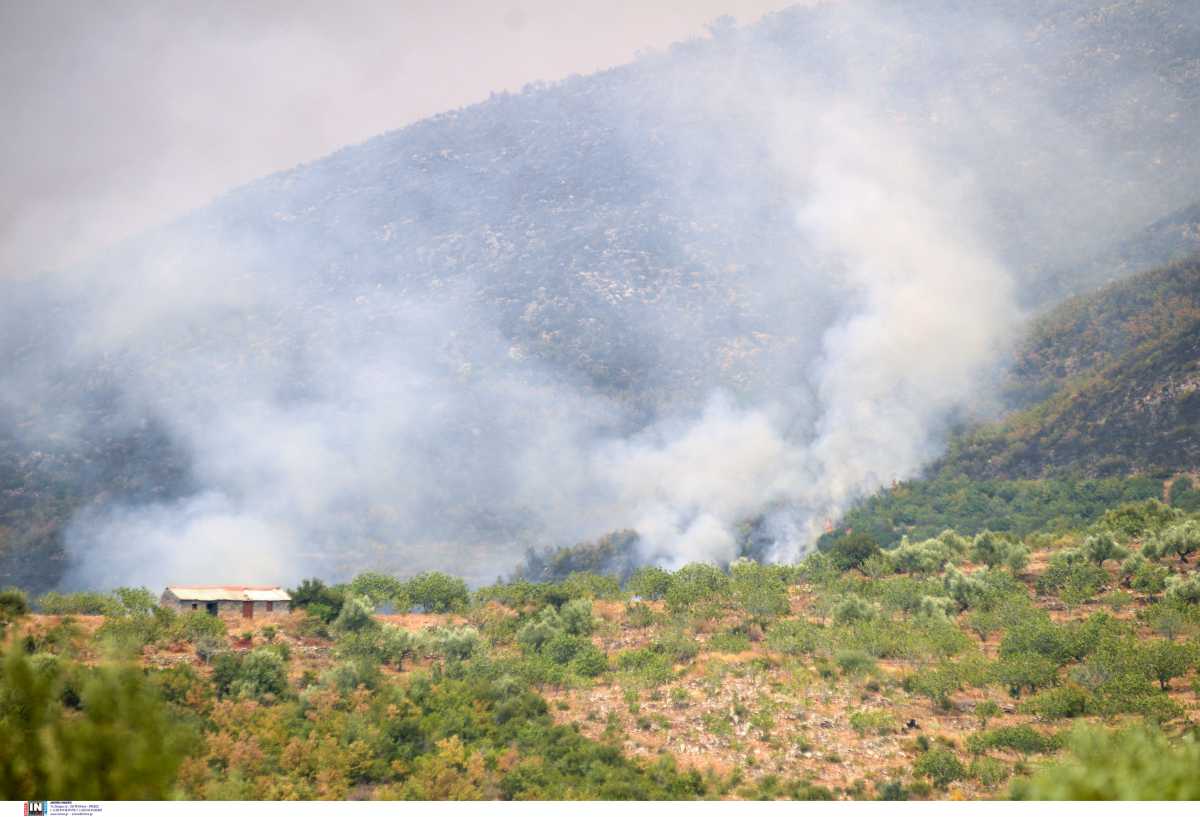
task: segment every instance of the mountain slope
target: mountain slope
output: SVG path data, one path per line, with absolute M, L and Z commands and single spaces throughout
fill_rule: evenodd
M 1200 459 L 1200 257 L 1138 275 L 1089 296 L 1073 299 L 1039 321 L 1021 352 L 1014 376 L 1014 394 L 1050 393 L 1042 402 L 955 441 L 941 467 L 944 472 L 991 479 L 1073 475 L 1102 476 L 1136 473 L 1168 473 L 1193 470 Z
M 61 580 L 105 584 L 214 570 L 225 562 L 275 581 L 314 571 L 336 577 L 367 565 L 405 572 L 466 562 L 484 579 L 513 567 L 527 548 L 561 545 L 645 522 L 622 514 L 682 487 L 657 525 L 690 547 L 758 510 L 795 494 L 794 485 L 751 482 L 790 469 L 795 484 L 839 484 L 834 501 L 888 478 L 867 465 L 841 483 L 782 456 L 731 468 L 720 458 L 751 449 L 740 437 L 681 431 L 697 415 L 754 438 L 762 417 L 792 447 L 809 444 L 827 414 L 821 373 L 840 374 L 828 341 L 870 304 L 870 282 L 848 281 L 846 253 L 826 246 L 838 228 L 853 246 L 897 230 L 837 208 L 863 199 L 829 158 L 863 138 L 849 165 L 868 160 L 867 187 L 895 185 L 929 208 L 964 199 L 953 221 L 973 224 L 968 256 L 1017 271 L 1017 289 L 1030 301 L 1052 268 L 1062 291 L 1108 243 L 1195 200 L 1200 103 L 1193 80 L 1200 60 L 1200 17 L 1191 3 L 1028 0 L 1024 3 L 857 3 L 798 8 L 592 76 L 536 86 L 408 127 L 232 192 L 200 212 L 112 251 L 89 267 L 11 287 L 0 311 L 0 581 L 44 588 Z M 631 485 L 624 477 L 674 445 L 692 471 L 705 464 L 725 473 L 722 491 L 668 476 Z M 895 470 L 912 469 L 935 450 L 948 408 L 924 409 L 925 393 L 907 397 L 920 421 L 895 427 L 915 440 Z

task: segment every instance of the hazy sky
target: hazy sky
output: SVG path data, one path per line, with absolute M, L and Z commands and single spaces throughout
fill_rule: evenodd
M 746 24 L 795 0 L 398 0 L 394 2 L 307 0 L 160 2 L 156 0 L 0 0 L 0 275 L 28 273 L 64 263 L 200 205 L 229 188 L 433 114 L 484 99 L 494 90 L 517 90 L 532 80 L 553 80 L 630 61 L 636 53 L 705 33 L 705 24 L 726 13 Z

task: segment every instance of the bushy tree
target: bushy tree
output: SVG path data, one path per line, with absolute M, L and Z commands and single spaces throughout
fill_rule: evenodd
M 843 571 L 859 568 L 871 557 L 880 552 L 880 547 L 878 542 L 868 534 L 861 532 L 853 532 L 844 535 L 835 540 L 829 550 L 828 554 L 836 568 Z
M 226 635 L 226 626 L 223 620 L 206 612 L 196 611 L 187 611 L 179 616 L 174 622 L 171 632 L 176 639 L 194 644 L 219 639 L 223 639 Z
M 306 579 L 296 588 L 289 590 L 293 608 L 306 610 L 309 614 L 328 624 L 338 617 L 345 599 L 345 593 L 340 589 L 326 586 L 319 578 Z
M 1196 659 L 1195 651 L 1186 645 L 1180 644 L 1165 640 L 1153 640 L 1143 646 L 1141 651 L 1140 662 L 1149 677 L 1158 682 L 1162 691 L 1167 691 L 1171 680 L 1186 674 Z
M 647 566 L 639 569 L 631 576 L 627 584 L 627 589 L 632 593 L 646 600 L 659 600 L 665 598 L 667 592 L 670 587 L 672 578 L 668 571 L 658 566 Z
M 469 601 L 469 590 L 463 580 L 437 571 L 429 571 L 413 577 L 403 586 L 411 603 L 427 612 L 442 613 L 456 612 L 465 609 Z
M 1160 532 L 1153 541 L 1153 549 L 1159 558 L 1178 557 L 1181 561 L 1186 560 L 1189 555 L 1200 549 L 1200 522 L 1193 519 L 1189 519 L 1172 524 Z
M 354 633 L 379 626 L 374 617 L 374 606 L 369 598 L 365 596 L 351 596 L 343 602 L 338 615 L 332 623 L 333 630 L 342 633 Z
M 405 583 L 393 576 L 377 572 L 367 572 L 359 573 L 349 584 L 348 591 L 352 596 L 365 597 L 375 609 L 388 606 L 403 610 L 407 609 L 412 605 L 406 593 Z
M 735 602 L 754 620 L 761 622 L 769 618 L 787 613 L 790 609 L 787 586 L 779 573 L 748 559 L 741 559 L 734 562 L 730 568 L 732 592 Z
M 1102 566 L 1105 561 L 1122 559 L 1128 555 L 1128 551 L 1118 544 L 1114 536 L 1106 530 L 1102 530 L 1085 538 L 1082 548 L 1083 555 L 1092 563 Z
M 672 575 L 670 585 L 665 596 L 667 608 L 674 613 L 685 612 L 698 603 L 718 604 L 725 600 L 729 593 L 730 579 L 725 573 L 715 566 L 707 563 L 691 563 L 681 568 Z
M 1169 600 L 1186 605 L 1193 605 L 1200 604 L 1200 574 L 1194 574 L 1186 577 L 1174 576 L 1167 580 L 1166 596 Z
M 563 629 L 567 634 L 575 636 L 585 636 L 591 634 L 594 628 L 593 605 L 591 601 L 581 597 L 565 603 L 559 610 L 559 617 Z
M 1005 535 L 986 530 L 976 535 L 972 544 L 971 555 L 972 560 L 985 565 L 990 568 L 1005 565 L 1015 574 L 1025 567 L 1028 557 L 1028 551 L 1024 546 Z
M 4 634 L 6 627 L 27 614 L 29 609 L 28 598 L 24 592 L 15 588 L 8 588 L 0 591 L 0 637 Z

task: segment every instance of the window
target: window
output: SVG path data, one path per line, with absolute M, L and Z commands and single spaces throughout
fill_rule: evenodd
M 198 603 L 194 602 L 191 605 L 191 609 L 194 610 L 198 610 Z
M 273 601 L 267 601 L 266 604 L 266 612 L 272 612 L 273 610 Z

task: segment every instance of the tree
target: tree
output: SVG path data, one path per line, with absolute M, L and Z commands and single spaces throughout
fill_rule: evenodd
M 333 621 L 339 614 L 345 598 L 344 592 L 337 588 L 328 587 L 319 578 L 305 579 L 299 586 L 289 591 L 292 606 L 298 609 L 304 609 L 311 615 L 323 621 L 327 624 Z
M 1140 659 L 1148 676 L 1158 682 L 1162 691 L 1168 691 L 1171 679 L 1185 675 L 1194 659 L 1193 651 L 1184 645 L 1165 640 L 1156 640 L 1151 642 L 1142 648 Z
M 1121 559 L 1128 555 L 1128 551 L 1119 545 L 1111 533 L 1105 530 L 1098 533 L 1088 536 L 1083 543 L 1082 550 L 1086 558 L 1093 563 L 1100 566 L 1109 559 Z
M 835 566 L 843 572 L 853 569 L 860 568 L 867 559 L 880 552 L 880 547 L 877 541 L 866 533 L 858 532 L 852 532 L 838 538 L 829 550 L 829 554 Z
M 664 598 L 671 584 L 672 578 L 669 572 L 659 566 L 648 566 L 639 569 L 629 579 L 627 589 L 632 593 L 644 599 L 657 600 Z
M 351 582 L 348 589 L 352 595 L 366 597 L 375 609 L 387 606 L 392 606 L 399 609 L 407 609 L 411 604 L 407 596 L 404 583 L 396 577 L 381 573 L 368 571 L 358 574 Z
M 469 601 L 469 591 L 465 582 L 459 578 L 435 571 L 429 571 L 415 576 L 404 584 L 405 591 L 412 604 L 419 607 L 426 612 L 441 613 L 457 612 L 465 609 Z
M 1173 524 L 1161 532 L 1155 539 L 1155 548 L 1160 557 L 1178 556 L 1181 561 L 1186 561 L 1187 557 L 1200 548 L 1200 522 L 1190 519 Z

